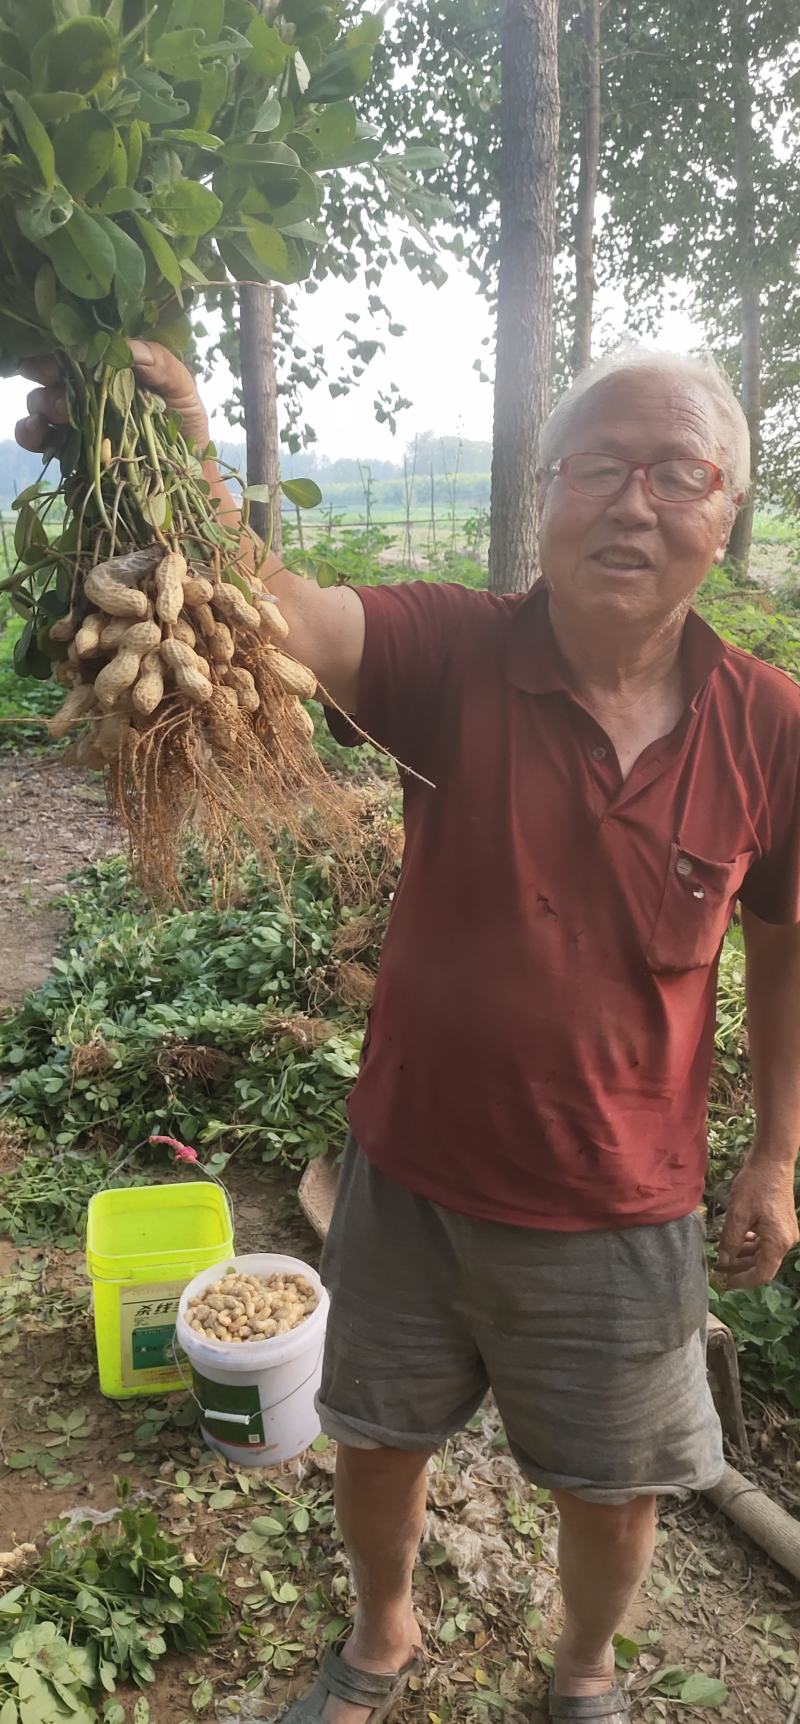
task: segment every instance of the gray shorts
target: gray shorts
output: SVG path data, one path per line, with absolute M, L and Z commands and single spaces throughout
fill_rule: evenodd
M 318 1409 L 323 1429 L 333 1439 L 354 1447 L 434 1451 L 468 1422 L 492 1389 L 517 1463 L 534 1484 L 602 1503 L 619 1503 L 640 1495 L 709 1488 L 723 1472 L 721 1429 L 705 1376 L 707 1285 L 702 1222 L 694 1214 L 667 1224 L 591 1232 L 551 1232 L 476 1220 L 442 1208 L 387 1180 L 351 1142 L 342 1163 L 338 1200 L 321 1267 L 331 1304 Z

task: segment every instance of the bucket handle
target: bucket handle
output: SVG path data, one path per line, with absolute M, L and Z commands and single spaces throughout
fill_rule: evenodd
M 215 1184 L 225 1196 L 231 1217 L 235 1238 L 235 1215 L 233 1202 L 229 1191 L 220 1177 L 202 1163 L 193 1147 L 182 1143 L 172 1136 L 154 1133 L 141 1140 L 113 1165 L 97 1189 L 98 1194 L 108 1188 L 112 1179 L 130 1162 L 140 1149 L 149 1144 L 166 1144 L 175 1150 L 175 1164 L 191 1164 L 202 1176 Z
M 306 1378 L 296 1385 L 286 1394 L 267 1408 L 260 1408 L 259 1413 L 250 1415 L 219 1412 L 212 1408 L 204 1406 L 194 1391 L 194 1387 L 185 1377 L 178 1348 L 177 1334 L 175 1334 L 171 1347 L 172 1356 L 179 1376 L 184 1388 L 195 1403 L 201 1415 L 222 1419 L 228 1422 L 249 1426 L 252 1419 L 260 1416 L 263 1411 L 270 1412 L 284 1404 L 293 1395 L 303 1388 L 314 1378 L 322 1356 L 324 1345 L 324 1334 L 312 1367 Z

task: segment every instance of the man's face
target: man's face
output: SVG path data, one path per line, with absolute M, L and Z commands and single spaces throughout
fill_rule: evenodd
M 723 552 L 734 516 L 729 493 L 717 490 L 702 500 L 667 502 L 653 496 L 642 473 L 635 473 L 618 498 L 595 498 L 575 492 L 559 474 L 543 485 L 540 542 L 541 567 L 558 608 L 585 613 L 588 622 L 608 620 L 658 623 L 687 605 L 714 561 Z M 712 408 L 702 390 L 656 373 L 627 373 L 603 381 L 591 389 L 574 418 L 559 454 L 563 457 L 580 452 L 603 453 L 646 464 L 683 455 L 721 464 Z

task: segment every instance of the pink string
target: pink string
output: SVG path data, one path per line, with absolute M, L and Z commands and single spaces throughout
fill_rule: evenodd
M 198 1163 L 197 1151 L 192 1147 L 182 1143 L 170 1136 L 153 1134 L 147 1140 L 151 1144 L 164 1144 L 174 1149 L 176 1162 L 191 1163 Z

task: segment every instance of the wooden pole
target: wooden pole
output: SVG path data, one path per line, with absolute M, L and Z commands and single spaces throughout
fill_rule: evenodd
M 253 503 L 250 509 L 250 520 L 255 532 L 264 540 L 268 536 L 272 514 L 271 548 L 279 554 L 282 549 L 282 521 L 280 503 L 280 473 L 277 392 L 274 351 L 272 289 L 270 285 L 242 284 L 239 289 L 240 331 L 240 362 L 247 451 L 247 483 L 268 486 L 273 504 Z
M 702 1493 L 786 1571 L 800 1581 L 800 1523 L 780 1505 L 774 1502 L 757 1486 L 753 1484 L 734 1468 L 727 1466 L 721 1483 Z

